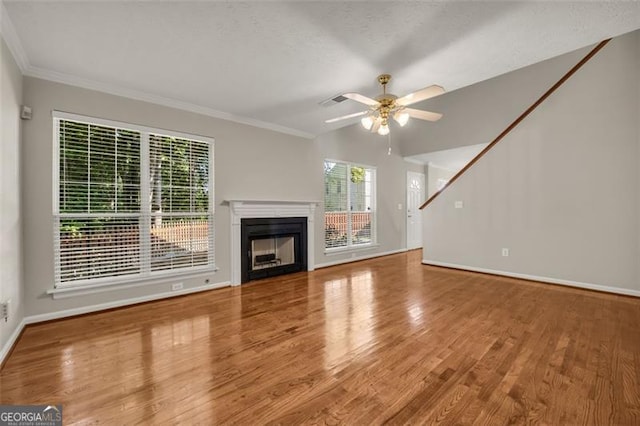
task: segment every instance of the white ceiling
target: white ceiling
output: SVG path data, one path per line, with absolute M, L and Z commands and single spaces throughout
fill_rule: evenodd
M 435 2 L 311 1 L 284 2 L 200 1 L 147 2 L 143 1 L 51 1 L 45 2 L 4 0 L 14 37 L 5 37 L 21 61 L 26 74 L 146 99 L 309 137 L 355 122 L 326 125 L 323 120 L 364 109 L 351 100 L 328 108 L 318 104 L 325 99 L 350 90 L 373 96 L 379 93 L 375 76 L 384 72 L 393 74 L 390 90 L 400 96 L 431 84 L 440 84 L 449 91 L 640 28 L 640 4 L 634 1 L 602 2 L 518 2 L 440 1 Z M 3 34 L 7 34 L 5 18 Z
M 456 172 L 460 170 L 465 166 L 486 147 L 489 143 L 466 146 L 416 155 L 404 158 L 412 162 L 423 164 L 428 164 Z

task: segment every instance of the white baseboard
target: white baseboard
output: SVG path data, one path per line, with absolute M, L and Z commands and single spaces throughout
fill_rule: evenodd
M 175 291 L 166 292 L 133 298 L 115 301 L 96 305 L 86 306 L 65 310 L 42 314 L 28 316 L 23 319 L 24 324 L 30 324 L 84 314 L 119 307 L 161 299 L 184 295 L 204 291 L 230 286 L 230 282 L 226 281 L 224 282 L 216 283 Z
M 567 286 L 592 290 L 604 292 L 631 296 L 640 297 L 640 291 L 636 290 L 616 287 L 605 286 L 596 284 L 579 282 L 568 280 L 553 278 L 510 272 L 496 270 L 484 268 L 461 265 L 423 259 L 422 263 L 426 265 L 431 265 L 476 272 L 485 273 L 523 279 Z
M 317 269 L 332 266 L 363 260 L 400 253 L 408 251 L 404 248 L 402 249 L 394 250 L 385 252 L 363 255 L 351 258 L 342 259 L 334 261 L 319 264 L 315 264 L 315 269 Z
M 26 324 L 26 320 L 24 317 L 22 320 L 14 330 L 5 344 L 0 350 L 0 366 L 2 364 L 16 342 Z

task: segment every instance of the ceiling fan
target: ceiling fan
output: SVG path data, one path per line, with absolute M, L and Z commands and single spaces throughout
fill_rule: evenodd
M 385 135 L 389 134 L 389 118 L 392 117 L 401 126 L 405 126 L 410 117 L 430 121 L 438 121 L 442 116 L 442 114 L 407 107 L 413 104 L 443 94 L 444 90 L 441 86 L 433 85 L 404 96 L 399 98 L 395 95 L 386 92 L 386 86 L 392 76 L 388 74 L 381 74 L 377 79 L 382 86 L 383 92 L 374 99 L 365 96 L 357 93 L 346 93 L 341 96 L 369 106 L 368 110 L 363 111 L 331 119 L 325 121 L 325 123 L 331 123 L 362 116 L 361 123 L 364 128 L 372 132 L 376 132 L 380 135 Z

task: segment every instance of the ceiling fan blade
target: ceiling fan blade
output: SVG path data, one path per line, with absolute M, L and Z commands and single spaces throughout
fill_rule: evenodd
M 342 96 L 360 103 L 370 106 L 375 106 L 379 104 L 379 102 L 373 99 L 357 93 L 346 93 L 342 95 Z
M 382 119 L 381 117 L 377 117 L 374 121 L 371 131 L 372 133 L 376 133 L 378 130 L 382 123 Z
M 441 86 L 433 85 L 417 91 L 404 96 L 396 100 L 396 105 L 401 106 L 406 106 L 431 98 L 442 94 L 446 91 Z
M 370 112 L 367 110 L 365 111 L 358 112 L 356 113 L 350 114 L 335 118 L 331 119 L 325 120 L 325 123 L 332 123 L 348 119 L 357 117 L 362 116 Z
M 436 121 L 442 118 L 443 114 L 426 111 L 410 108 L 406 108 L 402 110 L 410 115 L 411 117 L 423 120 L 432 121 Z

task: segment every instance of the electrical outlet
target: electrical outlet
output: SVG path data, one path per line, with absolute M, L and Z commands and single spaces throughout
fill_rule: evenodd
M 171 287 L 172 291 L 175 291 L 183 289 L 183 283 L 175 283 L 174 285 L 173 283 Z
M 509 248 L 502 248 L 502 256 L 504 257 L 508 257 L 509 255 Z
M 462 209 L 464 205 L 463 201 L 455 201 L 454 206 L 457 209 Z
M 0 317 L 5 320 L 6 323 L 8 321 L 9 313 L 9 305 L 10 301 L 7 301 L 0 304 Z

